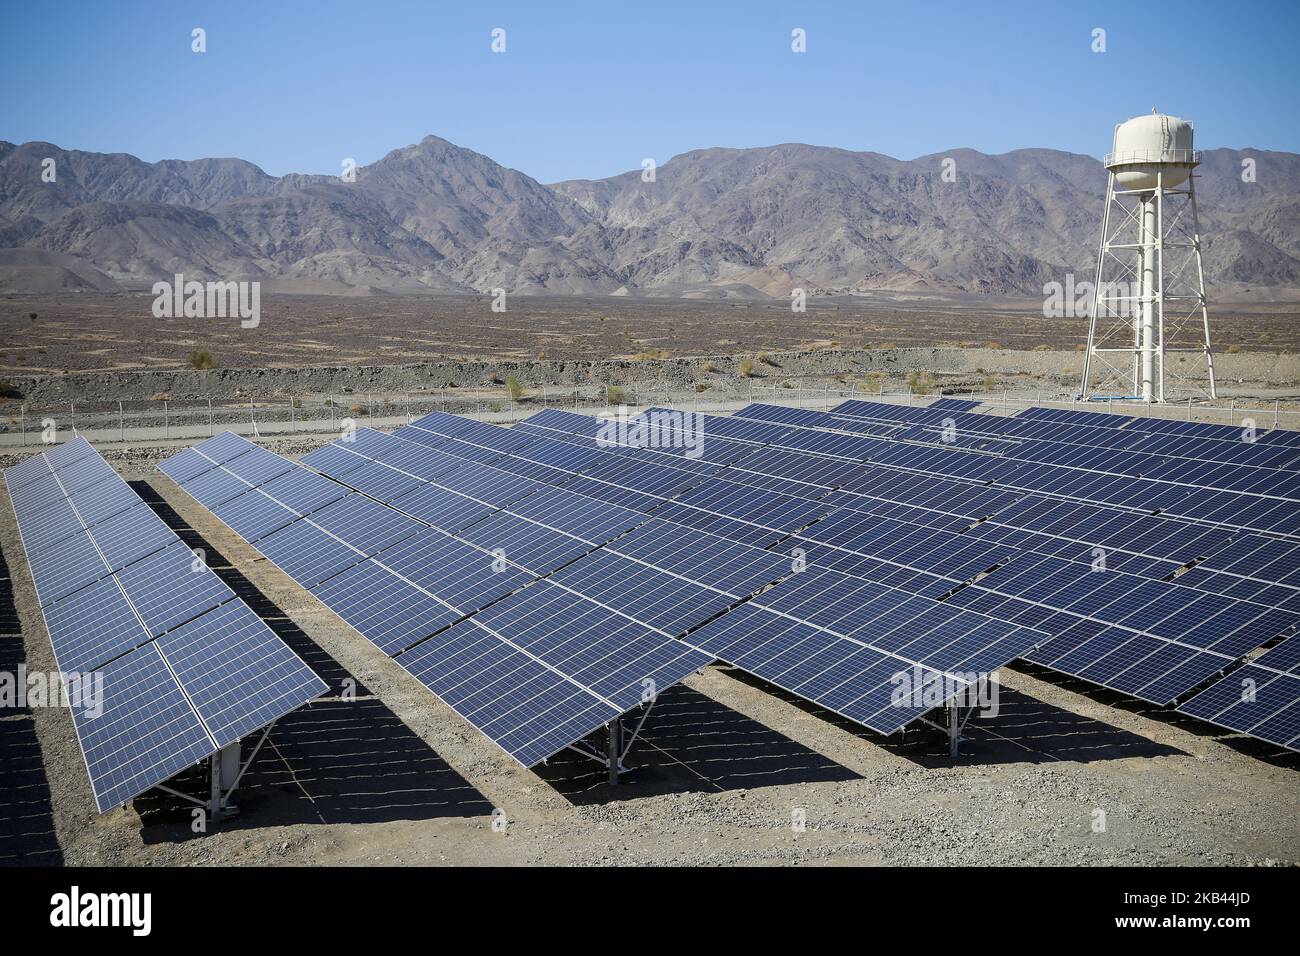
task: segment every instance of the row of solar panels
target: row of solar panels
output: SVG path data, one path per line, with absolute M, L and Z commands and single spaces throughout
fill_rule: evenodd
M 72 715 L 100 812 L 127 801 L 320 695 L 327 686 L 199 559 L 83 438 L 76 439 L 5 470 L 5 479 L 57 664 L 71 687 L 94 688 L 80 676 L 102 679 L 100 693 L 73 703 Z
M 297 465 L 265 465 L 267 452 L 226 434 L 164 462 L 163 471 L 519 761 L 529 766 L 575 742 L 702 665 L 720 658 L 886 734 L 908 725 L 935 705 L 898 701 L 898 674 L 953 694 L 1037 644 L 1043 634 L 832 571 L 802 572 L 791 559 L 717 535 L 707 527 L 718 516 L 696 509 L 644 511 L 668 503 L 667 494 L 645 489 L 609 502 L 539 479 L 574 476 L 570 468 L 583 458 L 588 474 L 625 465 L 617 456 L 549 442 L 555 455 L 515 459 L 516 472 L 486 463 L 499 453 L 466 433 L 471 431 L 511 445 L 541 445 L 537 438 L 446 416 L 459 438 L 431 431 L 424 419 L 389 436 L 365 429 L 308 455 L 303 462 L 352 490 L 339 500 L 389 507 L 388 517 L 408 531 L 398 539 L 378 539 L 335 513 L 339 502 L 322 504 L 275 529 L 248 516 L 287 506 L 275 484 L 323 480 Z M 526 660 L 544 666 L 609 706 L 574 713 L 554 694 L 537 695 Z M 349 550 L 336 564 L 304 563 L 298 556 L 328 553 L 341 544 Z M 457 600 L 468 589 L 474 601 Z
M 1293 616 L 1273 607 L 1189 594 L 1185 584 L 1167 585 L 1122 572 L 1097 576 L 1060 563 L 1046 565 L 1036 558 L 959 598 L 1007 617 L 1049 627 L 1058 639 L 1031 656 L 1065 671 L 1167 704 L 1237 661 L 1247 651 L 1295 627 Z M 512 432 L 447 416 L 428 416 L 410 432 L 461 461 L 494 461 L 500 471 L 537 475 L 584 494 L 636 505 L 664 518 L 764 547 L 789 536 L 793 529 L 822 519 L 833 510 L 853 510 L 872 500 L 857 491 L 855 501 L 836 500 L 829 486 L 816 490 L 826 500 L 817 502 L 769 491 L 784 469 L 806 477 L 818 462 L 805 455 L 773 455 L 751 436 L 737 437 L 737 427 L 750 427 L 733 419 L 710 419 L 708 449 L 699 460 L 673 454 L 671 441 L 659 442 L 664 448 L 629 452 L 665 463 L 654 469 L 640 461 L 611 463 L 608 449 L 557 448 L 524 436 L 540 429 L 572 439 L 575 435 L 547 427 L 565 421 L 591 443 L 603 424 L 587 417 L 547 411 Z M 822 520 L 800 542 L 826 548 L 817 558 L 852 573 L 936 597 L 961 587 L 978 566 L 991 567 L 1011 555 L 941 534 L 917 537 L 917 530 L 882 524 L 872 505 L 865 515 Z M 893 552 L 831 539 L 831 533 L 862 532 L 864 527 L 893 547 Z M 1169 531 L 1186 523 L 1150 518 L 1165 525 L 1150 539 L 1186 548 L 1185 536 Z M 1040 599 L 1026 588 L 1049 570 L 1058 586 Z M 1289 717 L 1281 714 L 1277 733 L 1267 726 L 1255 729 L 1280 737 Z M 725 466 L 730 479 L 699 480 Z M 317 454 L 321 462 L 337 452 L 326 448 Z M 845 436 L 819 435 L 838 444 Z M 787 488 L 796 482 L 787 478 L 776 483 Z
M 768 479 L 784 477 L 787 489 L 808 485 L 843 507 L 875 514 L 875 523 L 840 516 L 815 523 L 799 538 L 835 547 L 808 558 L 935 597 L 958 588 L 967 590 L 949 599 L 1046 630 L 1056 638 L 1028 656 L 1063 671 L 1167 705 L 1239 660 L 1244 653 L 1296 628 L 1294 613 L 1264 602 L 1278 598 L 1295 604 L 1293 586 L 1274 583 L 1264 575 L 1283 571 L 1295 546 L 1277 539 L 1259 539 L 1272 546 L 1261 571 L 1240 575 L 1244 546 L 1224 535 L 1206 537 L 1204 525 L 1109 509 L 1108 517 L 1138 521 L 1148 550 L 1181 552 L 1179 568 L 1189 548 L 1225 546 L 1220 555 L 1226 574 L 1197 567 L 1169 582 L 1149 580 L 1173 559 L 1128 557 L 1147 577 L 1108 567 L 1104 572 L 1092 571 L 1095 554 L 1086 528 L 1078 541 L 1039 535 L 1038 546 L 1073 548 L 1072 561 L 1047 563 L 1041 554 L 1015 556 L 994 548 L 971 555 L 980 521 L 1010 505 L 1043 506 L 1027 493 L 959 480 L 927 478 L 864 465 L 852 457 L 859 449 L 852 437 L 817 431 L 817 453 L 760 444 L 762 440 L 809 445 L 807 433 L 785 440 L 769 434 L 759 439 L 741 422 L 754 446 L 750 455 L 737 458 L 732 448 L 739 430 L 732 419 L 707 420 L 704 431 L 723 437 L 707 440 L 705 456 L 731 461 L 726 472 L 733 480 L 777 487 Z M 1226 712 L 1219 722 L 1287 746 L 1296 746 L 1296 697 L 1285 698 L 1291 678 L 1270 681 L 1274 710 L 1247 727 Z M 592 442 L 602 426 L 593 419 L 552 410 L 530 419 L 516 430 Z M 1240 586 L 1252 600 L 1233 600 L 1229 594 L 1199 594 L 1214 577 Z M 952 520 L 945 533 L 918 535 L 918 529 L 935 526 L 927 502 L 949 510 Z M 994 573 L 968 586 L 970 571 L 981 563 Z M 911 528 L 885 525 L 885 515 L 915 520 Z M 918 485 L 916 500 L 904 503 L 899 487 Z M 855 543 L 845 544 L 843 528 L 859 533 Z M 784 415 L 797 409 L 746 409 Z M 830 452 L 843 448 L 844 461 L 829 460 Z M 1235 673 L 1223 685 L 1242 689 Z M 662 449 L 649 452 L 666 461 L 672 457 Z M 840 524 L 840 540 L 826 533 Z M 671 441 L 650 442 L 667 448 Z

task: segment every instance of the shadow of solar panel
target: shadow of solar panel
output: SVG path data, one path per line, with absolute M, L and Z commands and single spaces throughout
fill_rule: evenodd
M 160 638 L 158 646 L 175 673 L 177 679 L 219 747 L 231 744 L 324 693 L 328 688 L 242 601 L 233 602 L 211 611 Z
M 104 812 L 166 780 L 212 753 L 213 743 L 169 671 L 155 644 L 137 649 L 101 669 L 103 711 L 96 715 L 91 708 L 73 706 L 72 714 L 100 813 Z
M 372 559 L 350 568 L 311 589 L 321 601 L 383 652 L 391 656 L 417 643 L 458 620 L 463 615 L 430 597 Z
M 152 635 L 159 635 L 201 614 L 234 597 L 234 593 L 182 542 L 176 541 L 173 545 L 125 568 L 117 574 L 122 587 Z

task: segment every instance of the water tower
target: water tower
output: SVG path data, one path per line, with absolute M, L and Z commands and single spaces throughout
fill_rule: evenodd
M 1154 112 L 1116 125 L 1112 151 L 1104 159 L 1109 175 L 1090 313 L 1090 323 L 1081 392 L 1081 398 L 1128 397 L 1154 402 L 1216 395 L 1193 172 L 1201 157 L 1193 148 L 1193 128 L 1190 121 Z

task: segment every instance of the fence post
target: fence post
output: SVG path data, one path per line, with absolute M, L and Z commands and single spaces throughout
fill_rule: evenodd
M 1228 423 L 1231 424 L 1235 419 L 1235 396 L 1230 402 L 1229 414 Z
M 1273 425 L 1274 429 L 1278 428 L 1279 422 L 1279 401 L 1275 399 L 1274 419 L 1274 423 Z
M 74 436 L 76 436 L 75 409 L 75 402 L 70 402 L 71 429 Z
M 165 440 L 169 439 L 169 402 L 164 399 L 164 436 Z
M 335 429 L 334 417 L 334 401 L 331 393 L 328 393 L 327 398 L 327 402 L 330 414 L 330 430 L 332 433 Z
M 1187 406 L 1187 412 L 1186 417 L 1187 421 L 1191 421 L 1192 417 L 1192 398 L 1189 396 Z
M 296 431 L 296 416 L 294 402 L 294 398 L 290 392 L 288 399 L 291 423 L 290 433 Z
M 214 434 L 214 420 L 212 406 L 212 400 L 208 396 L 207 401 L 209 424 L 209 428 L 210 436 Z
M 124 415 L 122 402 L 119 399 L 118 403 L 119 407 L 119 441 L 124 443 Z
M 26 447 L 25 418 L 26 405 L 24 404 L 20 406 L 20 428 L 22 440 L 22 445 Z

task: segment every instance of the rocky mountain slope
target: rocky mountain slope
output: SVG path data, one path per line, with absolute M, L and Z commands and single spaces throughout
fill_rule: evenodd
M 962 149 L 904 162 L 879 154 L 800 145 L 692 151 L 665 162 L 648 183 L 639 170 L 606 179 L 545 184 L 432 135 L 358 170 L 354 183 L 327 176 L 271 176 L 239 158 L 145 163 L 133 156 L 64 150 L 47 143 L 0 144 L 0 245 L 74 257 L 125 287 L 139 287 L 181 271 L 191 278 L 252 279 L 294 291 L 481 292 L 501 287 L 515 293 L 744 297 L 785 296 L 796 285 L 820 292 L 881 290 L 1040 295 L 1045 282 L 1090 275 L 1106 177 L 1096 158 L 1030 148 L 995 156 Z M 1209 280 L 1223 292 L 1300 288 L 1300 156 L 1275 151 L 1206 150 L 1198 184 Z M 1255 159 L 1255 182 L 1242 181 L 1242 159 Z M 47 157 L 55 160 L 55 182 L 40 176 Z M 20 292 L 21 278 L 9 275 L 4 288 Z M 941 174 L 949 158 L 956 176 L 949 182 Z M 64 273 L 43 271 L 43 288 Z

